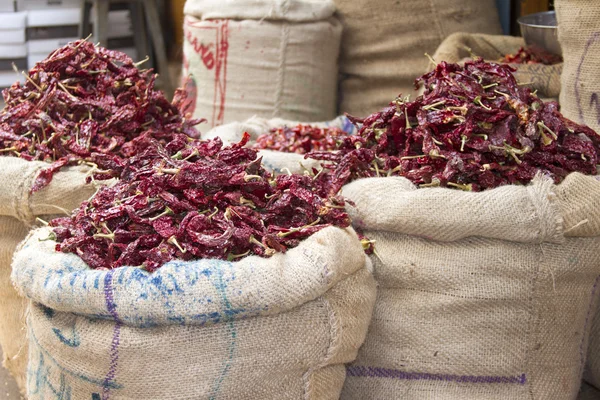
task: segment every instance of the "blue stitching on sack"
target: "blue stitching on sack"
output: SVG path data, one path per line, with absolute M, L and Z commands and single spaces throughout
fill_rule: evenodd
M 235 313 L 227 296 L 227 285 L 223 278 L 223 270 L 217 267 L 216 269 L 218 273 L 217 275 L 218 282 L 213 282 L 213 283 L 221 298 L 225 309 L 225 314 L 228 321 L 228 333 L 231 337 L 228 348 L 227 357 L 224 363 L 221 373 L 215 382 L 209 398 L 211 400 L 215 399 L 219 392 L 223 382 L 226 377 L 233 362 L 236 345 L 237 330 L 234 321 L 232 317 Z M 228 263 L 229 267 L 232 267 L 231 263 Z
M 46 358 L 49 360 L 61 371 L 76 378 L 95 385 L 102 387 L 104 382 L 104 379 L 94 379 L 78 373 L 76 373 L 64 367 L 57 362 L 49 353 L 49 352 L 42 348 L 35 334 L 30 329 L 29 335 L 32 340 L 39 350 L 41 356 Z M 108 386 L 113 389 L 120 389 L 124 386 L 113 381 L 108 384 Z
M 75 329 L 75 325 L 73 325 L 72 330 L 71 339 L 69 339 L 63 335 L 60 329 L 56 328 L 52 329 L 54 333 L 61 342 L 66 345 L 74 348 L 78 347 L 81 343 L 79 336 Z

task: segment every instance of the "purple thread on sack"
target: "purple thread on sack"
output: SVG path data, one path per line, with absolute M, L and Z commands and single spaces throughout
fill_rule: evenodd
M 582 70 L 583 64 L 587 57 L 587 55 L 592 44 L 596 42 L 600 37 L 600 32 L 596 32 L 591 35 L 586 44 L 584 51 L 577 69 L 575 82 L 574 87 L 575 94 L 579 115 L 579 123 L 585 123 L 583 108 L 581 99 L 581 95 L 579 89 Z
M 582 374 L 585 366 L 585 357 L 586 355 L 584 351 L 584 346 L 586 335 L 587 330 L 588 332 L 588 325 L 590 320 L 590 316 L 593 309 L 594 300 L 597 287 L 600 280 L 600 274 L 596 279 L 592 288 L 588 309 L 585 321 L 584 326 L 582 337 L 579 348 L 580 354 L 580 364 L 580 370 Z
M 113 269 L 106 274 L 104 281 L 104 293 L 107 310 L 114 319 L 115 323 L 110 351 L 110 360 L 109 369 L 103 383 L 102 400 L 108 400 L 110 396 L 110 385 L 115 378 L 119 355 L 118 349 L 120 342 L 120 329 L 122 325 L 122 322 L 116 310 L 116 305 L 114 302 L 112 282 L 112 277 L 114 273 Z
M 462 375 L 440 374 L 401 371 L 399 370 L 374 367 L 352 366 L 347 368 L 347 375 L 354 377 L 364 377 L 389 378 L 403 380 L 421 380 L 442 381 L 464 383 L 483 383 L 492 384 L 496 383 L 525 385 L 527 381 L 525 373 L 519 376 L 478 376 Z

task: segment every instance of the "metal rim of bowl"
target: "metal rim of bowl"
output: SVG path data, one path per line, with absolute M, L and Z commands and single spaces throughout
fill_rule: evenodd
M 542 12 L 531 14 L 524 16 L 521 17 L 517 19 L 517 23 L 521 26 L 546 29 L 557 29 L 557 25 L 540 25 L 523 22 L 523 19 L 536 15 L 541 15 L 554 14 L 555 16 L 555 11 L 545 11 L 543 12 Z

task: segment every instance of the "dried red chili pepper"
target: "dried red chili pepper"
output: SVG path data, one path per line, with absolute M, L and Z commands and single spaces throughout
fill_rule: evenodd
M 46 186 L 51 180 L 54 173 L 66 165 L 85 162 L 95 164 L 100 169 L 95 176 L 98 180 L 118 175 L 119 167 L 131 154 L 127 152 L 129 143 L 144 132 L 164 143 L 171 142 L 179 133 L 191 138 L 200 136 L 193 126 L 201 121 L 189 119 L 178 110 L 186 99 L 181 90 L 177 91 L 173 103 L 169 102 L 161 92 L 154 89 L 155 76 L 151 70 L 139 70 L 134 62 L 124 53 L 108 50 L 82 40 L 68 44 L 55 51 L 28 72 L 24 85 L 18 82 L 2 92 L 6 105 L 0 116 L 0 154 L 53 163 L 39 174 L 32 188 L 33 193 Z
M 283 152 L 292 153 L 305 154 L 311 151 L 330 151 L 336 149 L 340 139 L 348 134 L 336 127 L 327 127 L 321 128 L 309 125 L 299 124 L 292 128 L 285 126 L 271 129 L 269 133 L 259 136 L 253 146 L 254 149 L 265 149 Z
M 172 259 L 212 258 L 234 260 L 251 254 L 266 256 L 297 246 L 300 241 L 327 226 L 348 227 L 350 222 L 344 208 L 344 200 L 337 196 L 321 197 L 314 178 L 306 175 L 282 175 L 274 177 L 263 168 L 255 150 L 244 147 L 250 137 L 247 133 L 240 143 L 223 148 L 220 139 L 209 141 L 191 141 L 181 146 L 162 145 L 156 138 L 145 134 L 130 142 L 133 155 L 120 170 L 121 178 L 114 186 L 101 189 L 90 201 L 82 204 L 71 217 L 52 220 L 49 225 L 54 227 L 58 251 L 78 254 L 92 268 L 113 268 L 126 265 L 137 266 L 153 271 Z
M 514 54 L 507 54 L 498 62 L 517 64 L 537 64 L 552 65 L 560 63 L 563 61 L 562 57 L 548 52 L 540 47 L 534 46 L 527 47 L 522 47 Z
M 478 59 L 463 65 L 442 63 L 432 71 L 416 80 L 416 85 L 424 85 L 424 94 L 412 102 L 399 98 L 382 110 L 363 119 L 352 119 L 360 127 L 358 134 L 344 138 L 335 152 L 311 152 L 304 157 L 322 160 L 325 170 L 317 178 L 321 193 L 335 193 L 350 180 L 365 177 L 399 175 L 407 178 L 421 187 L 440 186 L 479 191 L 507 184 L 526 184 L 539 172 L 551 176 L 557 184 L 569 173 L 574 171 L 593 175 L 597 174 L 600 136 L 590 128 L 576 124 L 560 115 L 558 103 L 542 101 L 527 88 L 518 85 L 512 73 L 515 69 L 505 64 L 488 63 Z

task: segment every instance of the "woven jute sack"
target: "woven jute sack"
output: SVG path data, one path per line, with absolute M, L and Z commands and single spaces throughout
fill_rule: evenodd
M 331 0 L 316 1 L 312 0 L 187 0 L 184 11 L 187 15 L 184 22 L 184 61 L 183 76 L 192 75 L 187 88 L 196 99 L 193 113 L 195 117 L 206 118 L 211 127 L 256 116 L 268 118 L 278 117 L 295 120 L 327 120 L 335 117 L 337 93 L 338 64 L 342 27 L 334 15 L 335 7 Z
M 575 399 L 579 390 L 586 356 L 591 319 L 597 307 L 600 272 L 600 180 L 574 172 L 559 185 L 539 176 L 529 186 L 505 186 L 477 194 L 442 188 L 418 189 L 405 178 L 371 178 L 356 181 L 344 187 L 343 194 L 357 204 L 355 209 L 349 208 L 355 225 L 374 241 L 376 254 L 372 256 L 375 277 L 379 285 L 375 309 L 367 337 L 355 362 L 349 366 L 342 396 L 343 400 L 394 399 L 482 400 L 487 399 L 520 400 L 558 400 Z
M 13 157 L 0 157 L 0 342 L 4 355 L 3 365 L 13 374 L 20 388 L 24 388 L 27 357 L 27 348 L 25 318 L 26 301 L 17 294 L 10 281 L 10 264 L 17 244 L 25 238 L 36 217 L 45 219 L 49 216 L 68 213 L 95 192 L 95 184 L 85 184 L 86 167 L 68 167 L 58 172 L 48 186 L 34 194 L 30 194 L 33 181 L 41 170 L 50 164 L 42 162 L 31 162 Z
M 17 288 L 32 301 L 27 325 L 30 345 L 27 391 L 30 400 L 54 398 L 102 399 L 338 399 L 345 379 L 345 364 L 353 360 L 366 335 L 376 295 L 370 262 L 353 230 L 330 227 L 318 232 L 284 254 L 277 254 L 267 259 L 252 255 L 235 263 L 217 260 L 171 261 L 152 274 L 135 267 L 125 267 L 112 270 L 91 270 L 79 257 L 55 252 L 52 242 L 39 242 L 49 233 L 47 228 L 33 231 L 15 254 L 12 278 Z
M 516 53 L 520 48 L 526 46 L 523 38 L 510 36 L 462 33 L 453 33 L 441 43 L 433 56 L 436 62 L 446 61 L 452 63 L 457 63 L 473 55 L 481 57 L 487 61 L 498 61 L 506 55 Z M 560 81 L 563 63 L 553 65 L 533 64 L 509 64 L 517 70 L 513 73 L 519 83 L 524 84 L 533 90 L 537 90 L 537 94 L 542 98 L 558 100 L 561 86 Z
M 598 67 L 600 63 L 600 28 L 598 24 L 600 17 L 600 8 L 596 0 L 556 0 L 555 5 L 558 23 L 558 36 L 565 61 L 563 73 L 561 77 L 562 89 L 560 97 L 561 111 L 566 117 L 575 121 L 589 126 L 596 131 L 600 131 L 600 80 L 598 80 Z
M 287 120 L 279 118 L 268 119 L 256 117 L 251 118 L 243 122 L 235 122 L 216 127 L 206 133 L 203 137 L 207 139 L 213 139 L 218 137 L 225 143 L 235 143 L 240 141 L 244 133 L 248 133 L 251 137 L 247 145 L 252 146 L 260 135 L 267 133 L 273 128 L 285 127 L 293 127 L 299 124 L 309 124 L 316 127 L 336 127 L 349 134 L 355 134 L 358 130 L 346 116 L 340 116 L 332 120 L 320 122 L 304 122 Z M 320 161 L 305 158 L 302 154 L 280 152 L 269 150 L 260 150 L 259 155 L 262 159 L 263 165 L 277 174 L 286 173 L 302 173 L 313 168 L 320 169 Z
M 346 112 L 359 117 L 366 116 L 384 107 L 399 94 L 415 96 L 414 80 L 422 75 L 428 64 L 428 60 L 423 53 L 433 54 L 443 40 L 453 32 L 463 32 L 501 34 L 501 29 L 495 0 L 387 0 L 383 1 L 361 0 L 334 0 L 337 7 L 340 20 L 344 27 L 340 60 L 340 113 Z
M 556 0 L 555 5 L 558 22 L 558 35 L 565 61 L 564 70 L 561 78 L 562 90 L 560 98 L 562 113 L 567 117 L 580 123 L 586 124 L 600 133 L 600 111 L 599 104 L 600 83 L 597 70 L 600 63 L 600 30 L 598 23 L 600 16 L 600 9 L 597 2 L 590 0 L 586 1 L 578 0 Z M 585 375 L 587 381 L 600 388 L 600 315 L 597 314 L 594 319 L 588 357 L 588 363 Z

